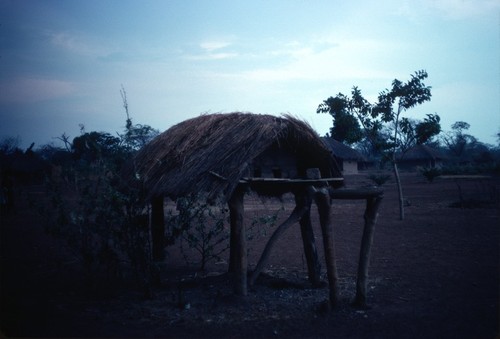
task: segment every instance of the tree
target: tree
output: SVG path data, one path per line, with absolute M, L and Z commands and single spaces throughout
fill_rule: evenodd
M 451 125 L 452 131 L 445 134 L 442 139 L 449 151 L 452 155 L 458 158 L 462 158 L 466 153 L 467 149 L 471 147 L 477 143 L 477 139 L 471 135 L 467 134 L 466 131 L 470 128 L 470 124 L 466 122 L 462 121 L 457 121 Z
M 1 140 L 0 141 L 0 156 L 8 155 L 17 152 L 15 151 L 20 151 L 19 147 L 20 143 L 20 138 L 18 137 L 6 137 Z
M 404 220 L 404 201 L 397 163 L 396 152 L 399 148 L 402 128 L 410 127 L 409 120 L 404 120 L 401 126 L 402 114 L 411 108 L 430 100 L 431 96 L 431 89 L 422 82 L 428 77 L 427 71 L 421 70 L 414 73 L 408 81 L 404 83 L 397 79 L 393 80 L 391 89 L 386 89 L 379 94 L 377 102 L 372 105 L 362 96 L 361 91 L 354 86 L 349 99 L 341 93 L 331 100 L 325 100 L 318 108 L 317 113 L 329 112 L 335 118 L 338 112 L 346 113 L 356 118 L 361 126 L 366 138 L 371 142 L 374 148 L 385 152 L 393 165 L 393 169 L 398 188 L 400 209 L 400 219 Z M 421 140 L 425 140 L 424 135 L 429 135 L 428 126 L 434 126 L 437 119 L 428 117 L 428 122 L 418 129 L 422 134 Z M 391 131 L 390 141 L 382 140 L 379 136 L 385 124 Z
M 120 92 L 122 99 L 127 119 L 126 118 L 125 134 L 121 136 L 126 146 L 133 150 L 137 150 L 141 148 L 159 134 L 158 130 L 153 128 L 149 125 L 133 124 L 129 114 L 129 110 L 127 98 L 127 94 L 122 84 Z
M 118 152 L 120 152 L 120 139 L 111 135 L 111 134 L 103 132 L 94 132 L 85 133 L 73 139 L 72 145 L 73 153 L 76 159 L 81 159 L 92 162 L 104 157 L 106 158 L 110 158 Z
M 399 152 L 405 153 L 409 149 L 417 145 L 421 145 L 432 141 L 433 137 L 437 136 L 441 132 L 440 117 L 436 114 L 427 114 L 427 117 L 422 121 L 403 117 L 400 122 L 400 133 L 398 143 Z
M 416 129 L 417 140 L 416 141 L 417 145 L 424 144 L 432 140 L 432 138 L 436 136 L 441 132 L 440 117 L 436 114 L 428 114 L 424 121 L 417 124 Z
M 363 134 L 356 117 L 349 113 L 351 105 L 350 101 L 347 97 L 340 93 L 335 97 L 330 97 L 320 104 L 317 110 L 317 113 L 329 113 L 333 118 L 333 127 L 330 129 L 331 137 L 338 141 L 351 144 L 361 141 Z

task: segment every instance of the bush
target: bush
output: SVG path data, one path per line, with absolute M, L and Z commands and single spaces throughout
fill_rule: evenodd
M 128 118 L 126 134 L 116 137 L 104 132 L 95 132 L 85 133 L 82 125 L 81 130 L 82 134 L 70 143 L 68 138 L 64 133 L 60 139 L 65 143 L 67 155 L 61 163 L 60 152 L 44 152 L 57 170 L 54 175 L 48 177 L 46 183 L 48 205 L 38 203 L 38 209 L 44 221 L 47 232 L 66 239 L 81 261 L 84 269 L 86 285 L 91 291 L 114 290 L 117 284 L 124 276 L 125 271 L 131 271 L 142 286 L 146 294 L 150 296 L 154 268 L 151 255 L 151 247 L 148 212 L 148 205 L 141 190 L 130 188 L 129 178 L 121 177 L 121 170 L 137 149 L 137 143 L 131 141 L 130 136 L 136 130 L 149 133 L 157 133 L 153 129 L 140 125 L 132 125 Z M 52 158 L 56 153 L 59 157 Z
M 46 187 L 49 206 L 38 203 L 40 214 L 43 218 L 47 232 L 66 239 L 81 261 L 84 269 L 86 286 L 92 291 L 99 292 L 112 289 L 125 275 L 125 267 L 130 267 L 143 287 L 149 289 L 151 270 L 149 231 L 148 219 L 143 216 L 146 204 L 141 197 L 141 192 L 121 189 L 124 179 L 118 175 L 120 163 L 113 157 L 105 158 L 100 156 L 90 161 L 76 156 L 60 170 L 61 175 L 47 178 Z M 122 158 L 121 165 L 126 161 Z
M 367 177 L 372 181 L 372 182 L 376 184 L 376 186 L 381 186 L 385 184 L 391 177 L 391 175 L 389 174 L 372 174 Z
M 179 237 L 182 252 L 187 263 L 189 263 L 188 256 L 184 249 L 184 244 L 187 243 L 188 247 L 198 253 L 200 257 L 199 263 L 201 271 L 204 271 L 207 263 L 211 260 L 219 260 L 222 253 L 229 249 L 229 234 L 228 227 L 225 226 L 228 220 L 228 210 L 226 206 L 221 203 L 214 205 L 210 205 L 203 200 L 199 195 L 194 194 L 189 196 L 177 199 L 177 203 L 178 215 L 169 214 L 168 218 L 168 222 L 170 229 L 168 230 L 167 243 L 173 244 Z
M 433 167 L 428 167 L 420 169 L 421 174 L 429 181 L 427 182 L 433 182 L 433 180 L 437 177 L 441 175 L 441 171 L 439 168 Z

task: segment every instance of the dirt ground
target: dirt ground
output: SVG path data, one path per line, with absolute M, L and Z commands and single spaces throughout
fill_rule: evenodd
M 314 288 L 308 284 L 306 267 L 298 225 L 289 229 L 276 245 L 267 268 L 246 297 L 234 297 L 227 271 L 227 252 L 219 262 L 212 262 L 204 273 L 197 272 L 195 266 L 187 264 L 177 246 L 168 249 L 169 255 L 164 263 L 160 265 L 161 285 L 154 289 L 154 298 L 146 299 L 141 291 L 131 286 L 122 285 L 102 296 L 84 293 L 78 261 L 65 242 L 46 234 L 36 213 L 26 204 L 26 192 L 36 193 L 39 187 L 27 187 L 16 203 L 16 213 L 1 218 L 0 258 L 1 262 L 1 335 L 8 337 L 204 337 L 259 338 L 280 337 L 383 338 L 499 338 L 499 249 L 500 239 L 499 204 L 500 180 L 461 180 L 458 184 L 452 180 L 436 179 L 435 183 L 428 183 L 417 173 L 404 173 L 403 180 L 406 203 L 406 219 L 399 222 L 396 186 L 392 180 L 384 185 L 385 194 L 375 232 L 368 282 L 368 309 L 356 309 L 350 305 L 355 293 L 356 270 L 363 223 L 364 201 L 334 201 L 333 216 L 337 263 L 340 280 L 340 304 L 330 312 L 323 306 L 328 294 L 328 287 Z M 280 219 L 286 218 L 293 208 L 288 196 L 282 201 L 261 201 L 250 197 L 245 207 L 247 226 L 258 216 L 279 214 Z M 249 244 L 249 269 L 255 266 L 266 240 L 275 228 L 264 223 Z M 354 187 L 371 184 L 364 174 L 346 177 L 347 186 Z M 313 220 L 318 251 L 324 268 L 321 234 L 315 212 Z M 465 208 L 450 207 L 459 201 L 459 185 Z M 187 253 L 191 261 L 197 260 L 193 253 Z

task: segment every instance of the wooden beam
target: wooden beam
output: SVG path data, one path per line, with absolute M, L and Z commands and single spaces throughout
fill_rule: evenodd
M 232 273 L 234 280 L 234 289 L 236 294 L 242 296 L 247 296 L 247 251 L 245 227 L 243 222 L 244 214 L 244 189 L 236 188 L 228 202 L 230 214 L 231 235 L 230 236 L 230 270 Z
M 151 201 L 151 228 L 152 250 L 152 254 L 153 260 L 160 261 L 165 260 L 165 236 L 164 213 L 163 205 L 164 199 L 162 196 L 156 196 Z
M 319 189 L 315 195 L 315 199 L 318 209 L 323 238 L 325 257 L 329 287 L 329 299 L 331 307 L 333 307 L 337 304 L 338 296 L 338 276 L 335 258 L 334 239 L 333 231 L 331 223 L 331 211 L 330 196 L 327 189 Z
M 375 226 L 377 220 L 379 207 L 382 200 L 382 196 L 368 197 L 366 203 L 366 208 L 364 216 L 365 221 L 360 251 L 357 279 L 356 288 L 356 296 L 353 304 L 358 307 L 366 307 L 367 283 L 369 261 L 370 261 L 371 248 L 373 241 Z
M 300 224 L 302 238 L 303 242 L 304 252 L 307 264 L 309 281 L 314 285 L 319 285 L 320 283 L 321 265 L 318 258 L 311 218 L 311 212 L 310 210 L 312 202 L 312 197 L 307 194 L 295 194 L 296 206 L 305 206 L 307 209 L 299 222 Z
M 304 213 L 308 210 L 307 205 L 303 204 L 299 206 L 296 206 L 289 217 L 280 225 L 278 227 L 272 235 L 267 244 L 260 258 L 256 267 L 252 273 L 250 279 L 249 284 L 252 285 L 254 284 L 258 276 L 267 263 L 269 257 L 272 249 L 276 242 L 280 236 L 286 230 L 292 225 L 296 223 L 303 217 Z

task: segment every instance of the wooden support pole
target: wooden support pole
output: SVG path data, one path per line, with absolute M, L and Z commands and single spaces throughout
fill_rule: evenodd
M 165 260 L 165 236 L 164 213 L 163 204 L 164 200 L 162 196 L 156 196 L 151 201 L 151 228 L 152 248 L 152 252 L 153 260 L 160 261 Z
M 307 194 L 295 194 L 296 206 L 305 206 L 307 209 L 299 222 L 301 227 L 301 233 L 303 242 L 304 252 L 307 264 L 309 281 L 315 286 L 320 284 L 321 265 L 319 261 L 315 242 L 314 233 L 312 228 L 310 207 L 312 202 L 311 196 Z
M 331 211 L 330 196 L 327 189 L 319 189 L 315 195 L 315 199 L 318 209 L 323 238 L 326 265 L 329 284 L 329 300 L 332 307 L 336 305 L 338 298 L 338 276 L 335 258 L 334 239 L 333 231 L 331 223 Z
M 365 221 L 361 244 L 356 287 L 356 296 L 353 304 L 358 307 L 366 307 L 366 297 L 368 270 L 375 226 L 378 215 L 378 210 L 382 199 L 382 195 L 378 195 L 376 196 L 372 196 L 366 199 L 366 208 L 364 216 Z
M 289 217 L 280 225 L 278 227 L 272 235 L 267 244 L 261 256 L 255 269 L 252 273 L 250 279 L 250 285 L 253 285 L 257 278 L 260 273 L 267 263 L 269 257 L 271 252 L 272 248 L 282 233 L 292 225 L 298 222 L 302 217 L 307 210 L 307 206 L 303 205 L 301 206 L 296 206 Z
M 234 289 L 236 294 L 242 296 L 247 296 L 247 252 L 245 226 L 243 222 L 244 212 L 244 190 L 240 188 L 236 188 L 228 203 L 230 214 L 231 235 L 230 236 L 230 271 L 232 272 L 234 279 Z

